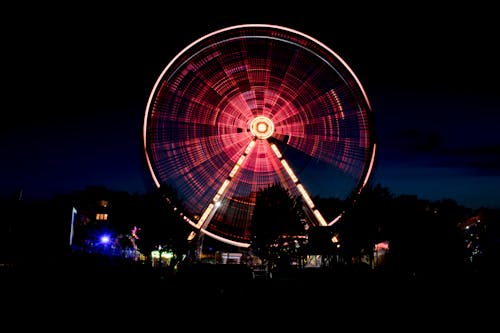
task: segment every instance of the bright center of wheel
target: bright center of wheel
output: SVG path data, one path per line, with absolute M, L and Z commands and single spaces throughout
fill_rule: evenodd
M 251 132 L 256 138 L 264 140 L 272 136 L 274 132 L 274 125 L 272 121 L 268 117 L 262 116 L 258 116 L 252 120 L 250 124 L 250 130 Z

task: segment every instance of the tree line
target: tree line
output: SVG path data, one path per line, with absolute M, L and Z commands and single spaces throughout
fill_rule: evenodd
M 322 232 L 329 237 L 317 237 L 318 228 L 308 228 L 305 223 L 307 216 L 300 198 L 292 195 L 278 183 L 258 192 L 251 228 L 251 250 L 260 257 L 286 264 L 289 258 L 301 251 L 332 253 L 342 257 L 346 264 L 358 262 L 361 256 L 372 256 L 375 243 L 388 242 L 390 249 L 382 269 L 407 274 L 427 275 L 442 272 L 473 271 L 488 272 L 495 271 L 500 261 L 500 210 L 482 208 L 478 210 L 465 207 L 450 199 L 435 201 L 421 199 L 414 195 L 395 195 L 387 188 L 378 184 L 366 187 L 364 191 L 343 201 L 336 198 L 312 198 L 319 210 L 329 216 L 335 216 L 342 211 L 342 218 L 331 227 L 324 228 Z M 131 194 L 99 187 L 89 187 L 83 191 L 57 196 L 47 201 L 26 202 L 13 198 L 0 201 L 0 207 L 4 213 L 1 223 L 0 260 L 5 263 L 32 260 L 55 260 L 69 251 L 70 218 L 72 207 L 78 207 L 79 212 L 93 211 L 90 206 L 104 196 L 109 199 L 109 219 L 99 224 L 99 228 L 108 228 L 117 234 L 128 235 L 135 227 L 138 247 L 145 253 L 149 253 L 160 244 L 169 247 L 179 260 L 194 247 L 187 239 L 190 227 L 172 207 L 182 208 L 182 203 L 177 201 L 174 188 L 165 187 L 143 194 Z M 463 223 L 473 216 L 481 216 L 481 221 L 466 229 Z M 338 244 L 332 244 L 330 235 L 338 236 Z M 309 242 L 306 247 L 301 239 Z

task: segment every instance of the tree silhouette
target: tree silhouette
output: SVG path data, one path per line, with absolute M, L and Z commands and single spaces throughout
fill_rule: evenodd
M 338 226 L 342 244 L 343 252 L 348 263 L 354 257 L 359 257 L 363 254 L 367 254 L 373 260 L 373 248 L 376 243 L 387 240 L 388 226 L 391 225 L 391 204 L 393 201 L 393 196 L 389 189 L 378 185 L 374 186 L 368 185 L 361 194 L 354 196 L 349 200 L 352 204 L 346 211 Z
M 292 195 L 281 184 L 277 183 L 258 191 L 256 198 L 256 204 L 250 228 L 251 234 L 251 248 L 254 253 L 262 259 L 267 260 L 274 261 L 288 257 L 293 246 L 288 242 L 293 236 L 304 235 L 305 231 L 303 223 L 304 215 L 303 206 L 301 198 Z
M 188 242 L 187 237 L 191 229 L 183 219 L 180 214 L 184 209 L 174 189 L 167 185 L 163 185 L 154 191 L 142 196 L 138 199 L 135 211 L 141 215 L 137 219 L 142 222 L 138 225 L 142 230 L 139 242 L 141 248 L 148 253 L 153 250 L 159 245 L 166 247 L 173 251 L 176 258 L 180 258 L 189 251 L 191 244 Z

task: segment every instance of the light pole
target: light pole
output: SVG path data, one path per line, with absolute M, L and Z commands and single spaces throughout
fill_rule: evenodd
M 77 213 L 77 211 L 75 207 L 72 207 L 71 223 L 70 226 L 69 242 L 69 246 L 71 247 L 73 243 L 74 231 L 74 221 L 76 217 Z

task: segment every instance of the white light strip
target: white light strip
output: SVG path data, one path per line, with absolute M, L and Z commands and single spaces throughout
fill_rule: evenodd
M 281 159 L 281 162 L 284 168 L 294 183 L 296 184 L 298 183 L 298 179 L 291 168 L 290 167 L 286 161 L 287 160 Z
M 233 178 L 236 173 L 238 170 L 240 165 L 238 164 L 236 164 L 233 168 L 233 169 L 229 175 L 229 178 Z
M 237 165 L 241 165 L 246 157 L 246 156 L 245 154 L 241 156 L 237 162 Z
M 335 219 L 328 223 L 328 226 L 330 226 L 334 224 L 339 221 L 343 214 L 342 212 L 340 215 L 335 218 Z
M 217 193 L 217 194 L 222 195 L 224 193 L 230 182 L 230 180 L 226 179 L 221 187 Z M 217 201 L 219 200 L 215 200 L 213 201 Z
M 302 196 L 309 208 L 314 209 L 314 204 L 312 200 L 309 195 L 305 189 L 302 184 L 296 184 L 297 188 L 301 194 Z
M 217 192 L 212 201 L 202 215 L 198 222 L 195 226 L 198 229 L 205 229 L 208 225 L 210 221 L 213 217 L 215 215 L 216 209 L 219 205 L 221 200 L 231 181 L 234 177 L 247 156 L 252 150 L 255 145 L 255 140 L 251 140 L 242 155 L 232 169 L 227 179 L 225 179 L 219 190 Z
M 375 158 L 376 150 L 376 144 L 374 144 L 371 158 L 368 170 L 366 176 L 364 180 L 361 188 L 359 192 L 365 187 L 370 177 L 372 171 Z
M 210 203 L 209 205 L 202 215 L 195 227 L 198 228 L 199 228 L 202 226 L 204 222 L 208 217 L 211 212 L 215 206 L 213 203 Z
M 322 226 L 326 226 L 327 224 L 326 220 L 324 219 L 319 211 L 320 210 L 314 209 L 313 212 L 315 216 Z
M 281 162 L 285 170 L 289 176 L 296 186 L 302 197 L 307 205 L 311 210 L 318 221 L 320 225 L 324 226 L 328 225 L 326 221 L 321 214 L 318 209 L 316 209 L 314 204 L 311 198 L 308 193 L 305 189 L 302 184 L 299 183 L 299 180 L 295 174 L 278 149 L 276 145 L 270 144 L 271 148 Z
M 271 148 L 279 159 L 283 158 L 282 157 L 282 156 L 275 144 L 271 144 L 271 146 L 270 144 Z
M 248 248 L 250 245 L 250 243 L 246 243 L 229 240 L 225 238 L 219 236 L 204 229 L 201 229 L 201 232 L 208 235 L 213 238 L 220 241 L 237 247 Z
M 244 153 L 244 155 L 248 155 L 255 145 L 256 144 L 254 140 L 252 140 L 247 147 Z

